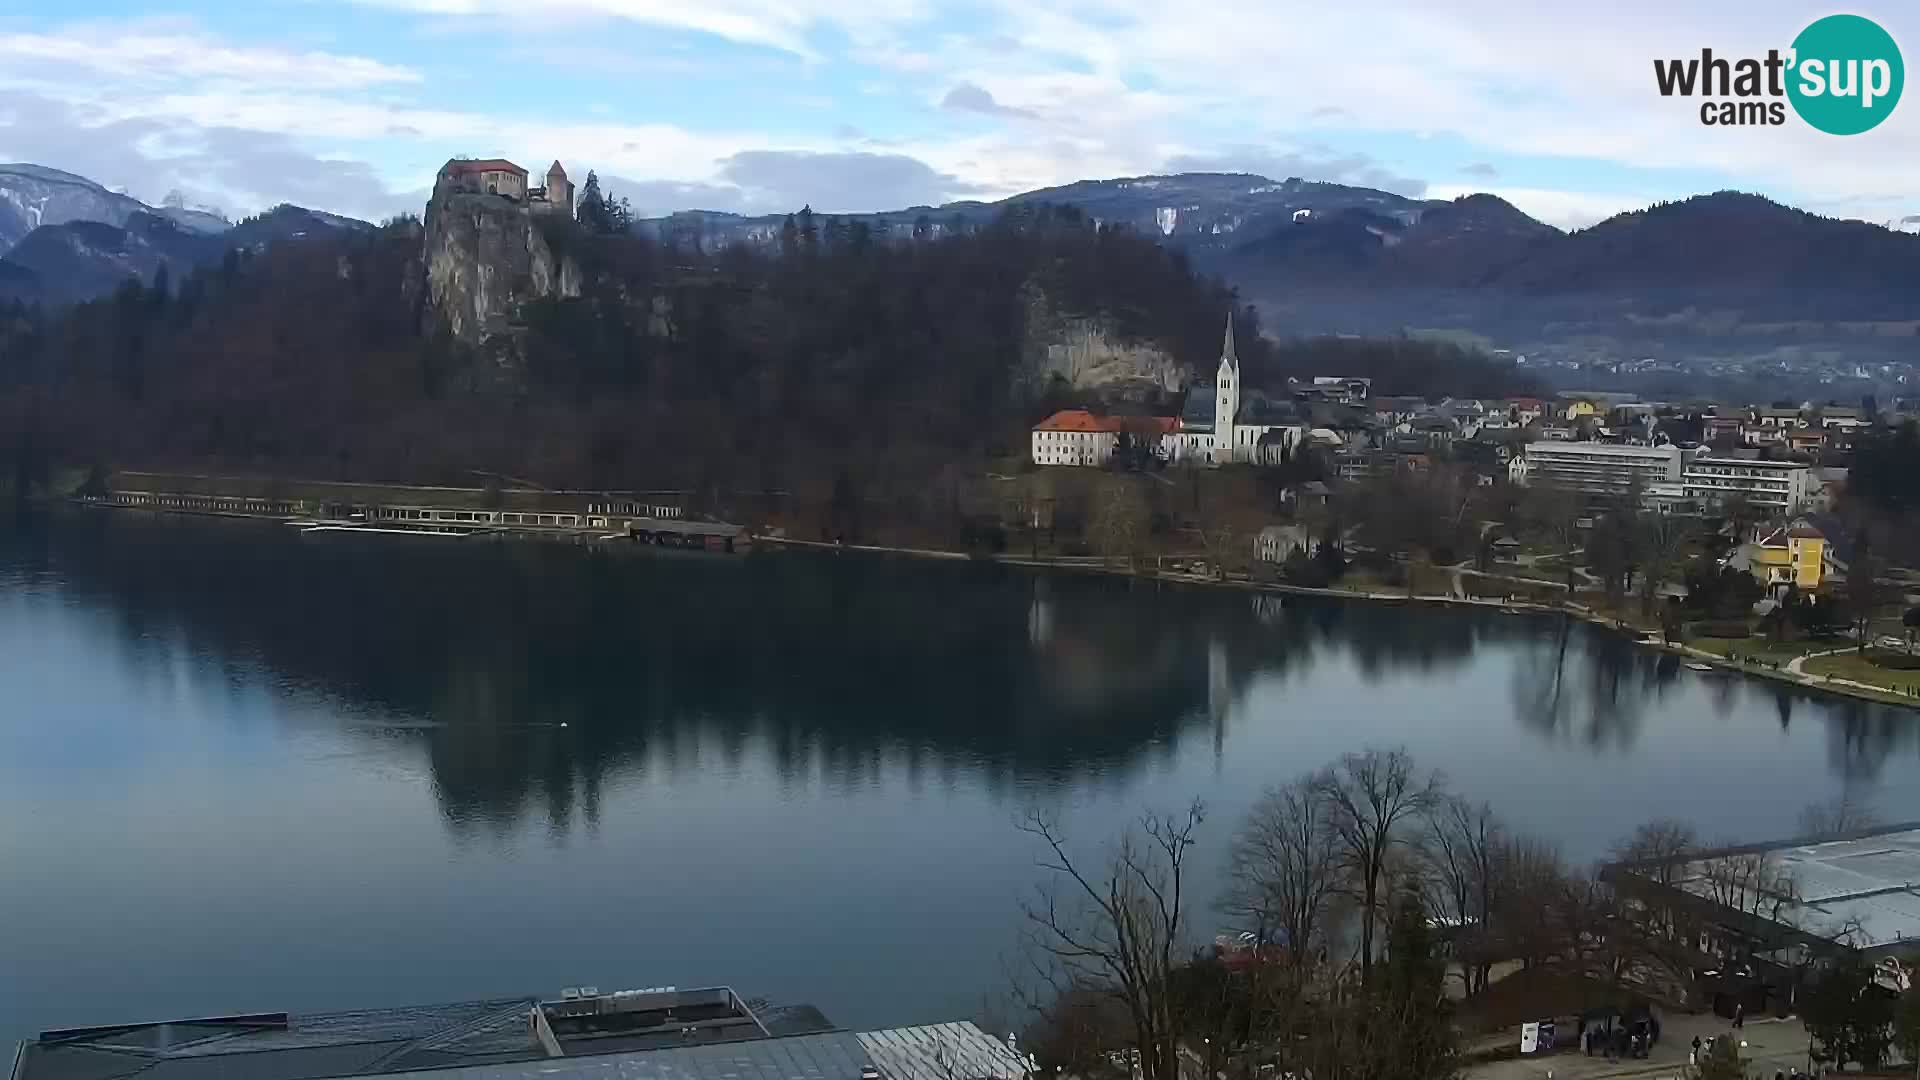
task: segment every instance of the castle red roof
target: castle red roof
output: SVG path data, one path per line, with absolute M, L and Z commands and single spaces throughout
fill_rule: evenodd
M 513 172 L 525 176 L 526 170 L 511 162 L 504 159 L 457 159 L 448 162 L 443 172 L 452 175 L 497 171 Z

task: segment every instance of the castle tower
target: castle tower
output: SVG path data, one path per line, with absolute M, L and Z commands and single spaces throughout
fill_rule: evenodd
M 573 186 L 560 162 L 556 159 L 548 170 L 546 191 L 548 201 L 568 218 L 574 215 Z
M 1235 347 L 1232 312 L 1228 312 L 1226 320 L 1223 349 L 1216 376 L 1216 395 L 1213 430 L 1213 457 L 1216 465 L 1234 461 L 1234 426 L 1240 398 L 1240 375 Z

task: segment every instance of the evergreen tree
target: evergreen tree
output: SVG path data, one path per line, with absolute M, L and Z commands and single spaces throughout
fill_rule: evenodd
M 1388 953 L 1379 985 L 1375 1020 L 1381 1025 L 1380 1037 L 1395 1046 L 1386 1063 L 1390 1070 L 1380 1075 L 1419 1079 L 1452 1077 L 1458 1053 L 1449 1003 L 1444 993 L 1445 961 L 1438 953 L 1428 914 L 1418 895 L 1410 890 L 1402 894 L 1392 912 L 1387 935 Z
M 1828 1059 L 1841 1068 L 1853 1061 L 1868 1069 L 1877 1068 L 1887 1057 L 1895 1011 L 1895 999 L 1876 984 L 1871 967 L 1857 955 L 1848 955 L 1827 972 L 1803 1000 L 1801 1012 L 1808 1033 Z
M 591 169 L 577 199 L 576 220 L 590 232 L 599 233 L 608 232 L 609 216 L 606 202 L 601 192 L 596 173 Z
M 797 217 L 796 223 L 800 248 L 803 252 L 810 255 L 816 252 L 817 244 L 817 228 L 810 205 L 803 206 Z

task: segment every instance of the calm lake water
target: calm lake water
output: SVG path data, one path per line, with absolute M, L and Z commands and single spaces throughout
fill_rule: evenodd
M 732 985 L 745 994 L 816 1005 L 849 1028 L 966 1017 L 1003 984 L 1037 852 L 1012 825 L 1026 807 L 1059 812 L 1076 841 L 1097 845 L 1142 810 L 1208 800 L 1201 871 L 1213 874 L 1236 820 L 1259 791 L 1353 749 L 1402 744 L 1464 791 L 1585 860 L 1646 817 L 1685 816 L 1711 835 L 1763 839 L 1789 834 L 1802 806 L 1853 785 L 1892 819 L 1920 818 L 1916 714 L 1695 672 L 1561 619 L 1367 605 L 856 556 L 611 554 L 418 538 L 300 535 L 272 526 L 99 513 L 0 523 L 0 1041 L 46 1027 L 242 1010 L 337 1008 L 556 991 L 562 986 Z

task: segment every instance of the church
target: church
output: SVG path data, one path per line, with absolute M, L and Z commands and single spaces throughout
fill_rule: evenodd
M 1236 463 L 1271 465 L 1284 461 L 1299 447 L 1308 430 L 1306 419 L 1290 400 L 1274 401 L 1261 392 L 1245 390 L 1235 344 L 1232 312 L 1228 313 L 1219 365 L 1211 382 L 1196 381 L 1189 386 L 1182 414 L 1176 418 L 1153 418 L 1160 433 L 1156 450 L 1170 462 L 1220 465 Z M 1072 410 L 1073 416 L 1063 413 L 1048 417 L 1033 429 L 1033 463 L 1106 466 L 1124 423 L 1119 419 Z

